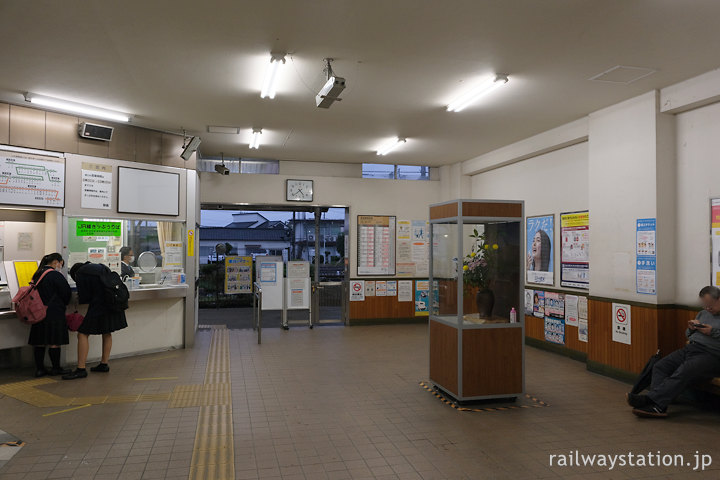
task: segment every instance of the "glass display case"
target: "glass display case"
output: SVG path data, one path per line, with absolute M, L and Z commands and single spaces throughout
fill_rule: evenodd
M 461 401 L 516 397 L 524 393 L 524 287 L 522 242 L 524 223 L 524 204 L 520 201 L 458 200 L 430 206 L 430 234 L 432 239 L 430 276 L 432 293 L 430 320 L 430 379 L 437 387 Z

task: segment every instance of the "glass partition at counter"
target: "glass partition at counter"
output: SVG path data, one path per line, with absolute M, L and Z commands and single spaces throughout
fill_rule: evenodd
M 511 309 L 515 308 L 516 312 L 524 312 L 523 306 L 518 304 L 521 294 L 520 276 L 521 260 L 520 229 L 522 224 L 518 221 L 475 221 L 466 217 L 464 223 L 459 225 L 454 221 L 432 223 L 433 246 L 432 251 L 432 285 L 434 302 L 431 316 L 459 325 L 462 312 L 462 325 L 509 323 Z M 458 299 L 462 300 L 462 309 L 458 308 Z
M 121 274 L 121 247 L 129 247 L 132 251 L 134 259 L 128 265 L 134 270 L 136 279 L 145 284 L 166 283 L 182 283 L 180 276 L 184 270 L 185 253 L 184 238 L 184 223 L 178 222 L 139 220 L 97 219 L 70 217 L 68 221 L 68 256 L 66 263 L 69 269 L 74 263 L 87 261 L 106 264 L 113 270 Z M 141 272 L 136 263 L 139 255 L 147 251 L 155 256 L 158 267 L 155 272 Z

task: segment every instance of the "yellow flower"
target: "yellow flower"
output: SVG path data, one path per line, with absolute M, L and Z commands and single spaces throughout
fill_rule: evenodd
M 474 258 L 476 255 L 475 251 L 474 253 L 473 251 L 470 255 L 471 258 Z
M 493 244 L 492 248 L 494 249 L 492 250 L 497 250 L 499 248 L 498 244 Z
M 491 247 L 487 244 L 485 244 L 484 247 L 485 250 L 487 250 Z
M 463 267 L 463 271 L 465 271 L 469 270 L 469 266 L 468 265 L 464 265 Z

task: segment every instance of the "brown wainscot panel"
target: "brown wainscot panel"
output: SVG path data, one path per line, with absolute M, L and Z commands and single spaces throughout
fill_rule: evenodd
M 612 302 L 594 299 L 588 299 L 588 321 L 589 327 L 588 360 L 629 372 L 639 373 L 647 362 L 648 358 L 658 350 L 658 309 L 638 306 L 631 306 L 631 320 L 632 332 L 631 345 L 616 342 L 612 341 Z
M 463 330 L 463 397 L 469 397 L 518 393 L 522 392 L 522 351 L 523 345 L 522 330 L 518 328 L 486 328 L 484 329 Z
M 366 296 L 364 301 L 356 301 L 350 302 L 350 319 L 378 319 L 409 318 L 415 316 L 414 302 L 399 302 L 397 296 Z
M 526 336 L 539 340 L 544 340 L 544 320 L 545 319 L 533 316 L 525 315 L 525 332 Z
M 457 329 L 439 322 L 430 320 L 429 325 L 429 331 L 430 347 L 429 351 L 430 359 L 430 379 L 454 395 L 458 396 L 458 333 Z

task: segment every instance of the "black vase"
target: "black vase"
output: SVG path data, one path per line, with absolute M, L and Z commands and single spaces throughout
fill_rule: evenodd
M 476 295 L 476 304 L 478 309 L 479 317 L 482 318 L 490 318 L 492 315 L 492 311 L 494 306 L 495 300 L 494 293 L 488 289 L 483 290 L 479 290 Z

